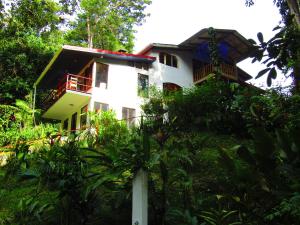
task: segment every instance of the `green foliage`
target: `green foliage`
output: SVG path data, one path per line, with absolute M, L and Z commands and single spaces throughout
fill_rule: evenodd
M 54 52 L 58 47 L 60 42 L 59 37 L 59 32 L 51 34 L 46 38 L 39 36 L 34 32 L 29 29 L 28 30 L 19 32 L 15 35 L 7 35 L 5 30 L 0 33 L 0 50 L 1 64 L 0 68 L 1 78 L 1 90 L 0 94 L 1 98 L 1 104 L 11 104 L 17 99 L 23 99 L 32 89 L 33 83 L 48 62 Z
M 265 217 L 265 220 L 268 221 L 272 222 L 273 221 L 279 220 L 284 217 L 286 217 L 290 218 L 290 217 L 294 218 L 294 221 L 299 221 L 300 215 L 300 209 L 299 211 L 300 205 L 300 197 L 299 193 L 294 193 L 291 197 L 287 199 L 283 199 L 281 203 L 279 205 L 272 209 L 272 212 Z
M 41 216 L 44 224 L 131 224 L 131 183 L 137 171 L 141 168 L 148 173 L 149 201 L 149 223 L 161 225 L 170 224 L 289 224 L 297 224 L 299 217 L 299 149 L 299 95 L 288 96 L 277 92 L 264 92 L 234 84 L 229 84 L 213 79 L 195 88 L 181 92 L 166 94 L 151 88 L 149 99 L 145 99 L 144 114 L 137 127 L 128 128 L 124 122 L 117 120 L 114 112 L 89 113 L 90 125 L 86 130 L 62 139 L 54 144 L 44 144 L 31 151 L 28 145 L 17 145 L 13 156 L 5 169 L 7 186 L 13 178 L 17 182 L 30 183 L 36 187 L 28 197 L 34 197 L 32 202 L 34 210 L 30 212 L 31 204 L 24 206 L 24 219 L 30 219 L 44 205 L 51 204 Z M 10 113 L 16 110 L 27 115 L 32 114 L 28 105 L 19 102 L 17 107 L 2 107 L 3 112 L 7 112 L 3 118 L 9 119 Z M 44 192 L 54 193 L 50 201 L 35 197 Z M 20 210 L 9 207 L 9 218 L 21 218 L 16 216 Z M 24 123 L 23 131 L 31 125 Z M 10 125 L 6 121 L 3 125 Z
M 231 222 L 241 224 L 241 218 L 244 224 L 265 224 L 267 215 L 274 207 L 278 210 L 283 198 L 289 199 L 290 193 L 298 191 L 298 152 L 297 141 L 299 125 L 298 121 L 299 117 L 297 110 L 298 106 L 298 95 L 290 96 L 273 91 L 265 92 L 236 85 L 229 84 L 216 80 L 212 80 L 193 89 L 167 95 L 155 91 L 146 102 L 143 108 L 146 115 L 149 119 L 148 129 L 159 146 L 152 145 L 150 156 L 155 154 L 156 164 L 150 169 L 154 174 L 150 176 L 153 194 L 156 199 L 155 213 L 162 216 L 154 223 L 163 224 L 162 220 L 182 223 L 196 223 L 193 215 L 204 207 L 213 209 L 206 215 L 212 224 L 228 213 L 240 218 Z M 230 134 L 246 138 L 253 137 L 253 139 L 233 148 L 221 139 L 220 134 Z M 212 194 L 220 195 L 220 193 L 230 197 L 235 202 L 227 202 L 224 209 L 211 206 L 215 204 L 211 199 Z M 216 133 L 217 138 L 212 140 L 201 137 L 201 132 L 209 133 L 208 131 Z M 281 217 L 276 217 L 279 221 L 296 220 L 292 215 L 287 213 Z M 170 199 L 174 190 L 177 196 L 174 201 Z M 195 190 L 201 193 L 200 198 L 196 194 Z M 201 208 L 197 206 L 199 200 Z M 177 213 L 174 218 L 174 209 Z M 167 215 L 162 213 L 168 211 Z M 159 178 L 155 174 L 159 173 Z
M 237 222 L 232 222 L 232 217 L 236 215 L 234 214 L 237 214 L 237 211 L 218 210 L 214 210 L 214 209 L 210 211 L 202 211 L 202 214 L 199 216 L 203 218 L 205 222 L 201 224 L 203 224 L 203 225 L 207 224 L 214 225 L 236 225 L 241 224 L 243 223 L 239 221 Z
M 140 25 L 146 16 L 144 12 L 147 5 L 151 4 L 151 0 L 134 1 L 124 0 L 126 1 L 98 0 L 90 1 L 82 0 L 80 3 L 81 12 L 78 16 L 78 18 L 75 22 L 71 24 L 73 29 L 67 34 L 67 39 L 72 43 L 91 47 L 95 47 L 112 50 L 126 49 L 128 51 L 132 51 L 134 38 L 133 34 L 135 25 Z
M 266 68 L 259 72 L 256 78 L 260 77 L 267 73 L 267 85 L 271 87 L 272 80 L 276 79 L 277 75 L 277 68 L 281 71 L 286 75 L 292 77 L 294 84 L 294 89 L 295 93 L 299 93 L 300 87 L 299 83 L 300 71 L 299 65 L 300 59 L 300 48 L 299 41 L 300 35 L 299 6 L 299 2 L 295 0 L 274 0 L 273 2 L 277 6 L 282 17 L 281 25 L 276 27 L 272 30 L 277 30 L 277 32 L 269 41 L 265 41 L 261 32 L 258 33 L 257 36 L 259 43 L 257 43 L 253 40 L 249 40 L 253 45 L 254 49 L 252 57 L 253 57 L 253 62 L 257 61 L 261 62 L 266 65 Z M 246 6 L 252 6 L 255 2 L 251 0 L 246 0 Z
M 14 214 L 11 218 L 7 218 L 4 224 L 16 224 L 20 225 L 35 224 L 39 224 L 44 223 L 46 218 L 44 218 L 48 210 L 51 206 L 48 204 L 42 204 L 37 200 L 31 197 L 27 198 L 22 198 L 19 202 L 14 213 Z
M 58 131 L 58 125 L 46 124 L 41 123 L 37 126 L 34 126 L 33 115 L 35 116 L 36 120 L 39 120 L 40 113 L 37 109 L 33 111 L 30 103 L 22 100 L 17 99 L 15 105 L 16 106 L 6 105 L 0 105 L 0 110 L 1 114 L 0 119 L 0 147 L 7 145 L 15 144 L 19 141 L 28 141 L 28 140 L 32 141 L 42 139 L 46 137 L 50 134 Z

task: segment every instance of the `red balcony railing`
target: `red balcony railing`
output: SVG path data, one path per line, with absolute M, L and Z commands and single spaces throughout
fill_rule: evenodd
M 91 93 L 92 85 L 92 78 L 71 74 L 66 74 L 58 83 L 57 88 L 51 91 L 49 95 L 43 100 L 43 109 L 47 109 L 57 101 L 62 95 L 66 93 L 67 90 L 78 92 L 82 93 L 89 94 Z

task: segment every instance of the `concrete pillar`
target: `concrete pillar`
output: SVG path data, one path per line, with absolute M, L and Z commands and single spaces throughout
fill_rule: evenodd
M 142 169 L 140 169 L 137 173 L 133 181 L 133 185 L 132 192 L 133 190 L 132 197 L 132 225 L 147 225 L 148 223 L 148 177 L 147 172 L 146 172 Z

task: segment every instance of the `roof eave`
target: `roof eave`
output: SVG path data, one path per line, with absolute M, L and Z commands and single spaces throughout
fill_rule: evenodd
M 56 60 L 57 58 L 60 54 L 64 48 L 64 46 L 60 48 L 55 54 L 45 68 L 41 74 L 38 78 L 33 85 L 33 87 L 36 87 L 40 82 L 46 74 Z

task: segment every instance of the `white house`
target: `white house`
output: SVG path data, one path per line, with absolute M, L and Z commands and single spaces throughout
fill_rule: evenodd
M 149 85 L 154 85 L 162 89 L 174 90 L 199 84 L 206 79 L 207 75 L 215 71 L 208 55 L 208 46 L 209 38 L 208 29 L 203 29 L 194 35 L 178 45 L 162 44 L 151 44 L 137 54 L 131 54 L 123 52 L 115 52 L 104 50 L 70 46 L 65 45 L 56 53 L 35 83 L 33 89 L 50 94 L 43 100 L 44 118 L 61 120 L 63 129 L 73 130 L 78 129 L 86 125 L 86 117 L 82 114 L 87 110 L 114 110 L 119 119 L 125 119 L 130 123 L 134 117 L 140 115 L 141 111 L 140 106 L 147 95 Z M 251 78 L 249 74 L 237 67 L 236 64 L 249 56 L 251 49 L 251 44 L 235 30 L 216 29 L 216 37 L 222 62 L 220 66 L 223 77 L 228 80 L 242 83 Z

